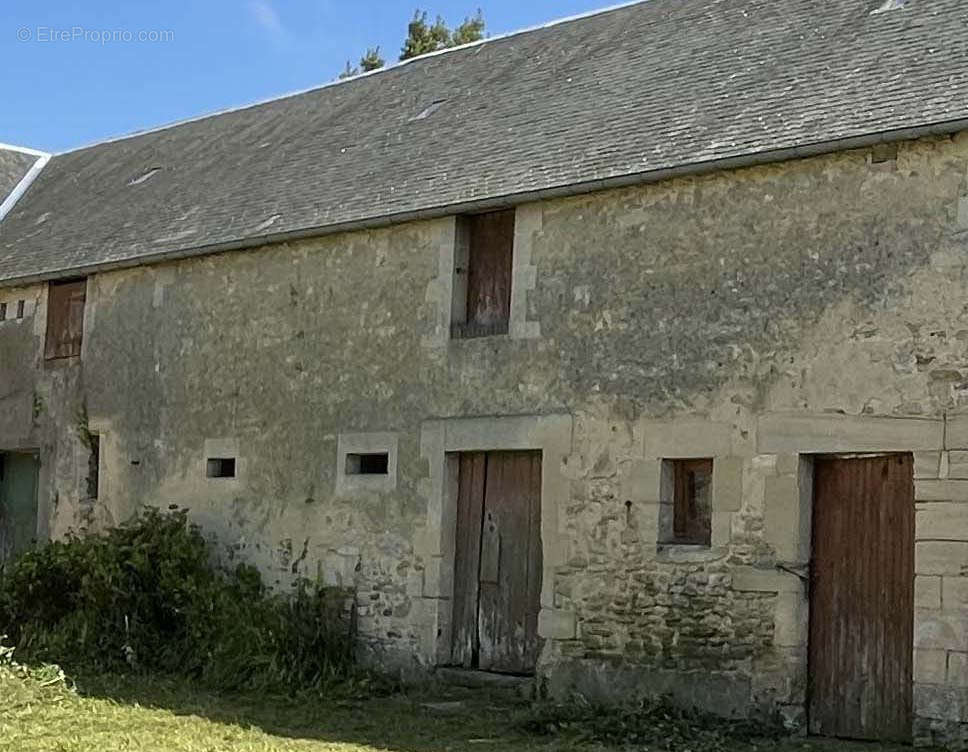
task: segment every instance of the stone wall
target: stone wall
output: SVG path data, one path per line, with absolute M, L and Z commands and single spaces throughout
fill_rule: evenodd
M 918 465 L 916 694 L 919 736 L 958 738 L 968 713 L 963 685 L 968 638 L 959 597 L 968 539 L 960 537 L 960 478 L 968 442 L 956 438 L 968 394 L 968 136 L 901 143 L 896 160 L 875 164 L 866 150 L 518 206 L 509 336 L 449 340 L 456 233 L 452 217 L 94 275 L 89 279 L 84 346 L 79 362 L 44 363 L 45 288 L 31 288 L 32 314 L 18 325 L 0 325 L 0 449 L 34 447 L 42 453 L 42 536 L 118 523 L 146 504 L 187 506 L 227 559 L 251 560 L 280 588 L 305 575 L 357 587 L 360 630 L 368 654 L 409 670 L 429 670 L 447 656 L 453 551 L 452 492 L 448 453 L 468 449 L 543 449 L 542 530 L 544 569 L 539 630 L 544 642 L 539 669 L 550 690 L 619 694 L 642 688 L 670 691 L 723 713 L 780 713 L 793 724 L 804 720 L 808 602 L 798 575 L 810 557 L 811 455 L 823 452 L 911 451 Z M 667 459 L 714 457 L 712 547 L 700 551 L 659 544 L 669 507 Z M 396 473 L 389 485 L 369 488 L 340 477 L 342 451 L 374 441 L 391 441 Z M 86 498 L 86 430 L 102 439 L 99 498 Z M 216 451 L 237 457 L 236 479 L 206 478 L 204 461 Z
M 944 451 L 921 452 L 915 455 L 916 536 L 915 559 L 915 701 L 918 720 L 915 729 L 916 738 L 926 743 L 964 745 L 968 740 L 968 600 L 968 467 L 965 463 L 968 454 L 968 417 L 954 417 L 946 423 Z

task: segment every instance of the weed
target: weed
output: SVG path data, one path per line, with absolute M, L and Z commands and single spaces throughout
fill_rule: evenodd
M 318 687 L 347 676 L 352 669 L 350 624 L 344 615 L 349 593 L 301 581 L 286 595 L 270 592 L 253 566 L 240 565 L 228 571 L 213 564 L 210 547 L 184 510 L 165 513 L 150 508 L 135 520 L 97 536 L 72 536 L 26 553 L 0 572 L 0 630 L 8 633 L 22 660 L 59 664 L 70 670 L 161 672 L 195 678 L 222 689 L 282 687 L 295 690 Z
M 585 742 L 616 746 L 630 746 L 640 749 L 654 749 L 672 752 L 722 752 L 736 748 L 737 744 L 755 746 L 759 742 L 772 745 L 785 734 L 780 726 L 744 720 L 730 720 L 678 706 L 667 697 L 645 696 L 624 704 L 603 706 L 591 703 L 579 695 L 564 702 L 539 702 L 519 723 L 524 731 L 537 735 L 566 737 Z

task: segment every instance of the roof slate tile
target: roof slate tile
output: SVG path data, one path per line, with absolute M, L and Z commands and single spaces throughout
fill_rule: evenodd
M 403 217 L 422 211 L 514 197 L 841 139 L 968 119 L 968 5 L 961 0 L 913 0 L 897 10 L 873 14 L 884 0 L 651 0 L 421 58 L 372 74 L 260 104 L 56 155 L 0 226 L 0 281 L 60 275 L 105 265 L 131 263 L 255 240 L 267 233 L 306 233 Z M 446 103 L 424 119 L 415 117 L 440 99 Z M 157 167 L 150 181 L 132 182 Z

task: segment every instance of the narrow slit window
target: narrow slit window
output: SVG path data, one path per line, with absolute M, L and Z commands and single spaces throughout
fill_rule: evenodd
M 50 283 L 48 294 L 47 313 L 47 330 L 45 348 L 45 357 L 49 360 L 79 356 L 81 352 L 86 294 L 86 279 L 64 282 Z
M 0 303 L 0 321 L 5 321 L 7 312 L 7 303 Z
M 674 472 L 673 543 L 709 546 L 711 541 L 712 484 L 713 459 L 673 460 Z
M 236 478 L 236 458 L 209 458 L 207 461 L 207 478 Z
M 515 209 L 462 217 L 460 221 L 459 241 L 463 247 L 459 253 L 455 271 L 458 280 L 454 293 L 464 299 L 455 301 L 452 334 L 453 338 L 467 338 L 507 334 L 509 329 L 513 247 L 514 241 Z
M 99 478 L 100 456 L 100 436 L 96 434 L 89 434 L 89 449 L 87 487 L 87 494 L 89 499 L 94 500 L 99 499 Z
M 25 300 L 18 300 L 17 305 L 16 315 L 17 319 L 21 319 L 24 317 L 25 309 Z
M 389 454 L 386 452 L 378 453 L 352 453 L 346 455 L 345 475 L 370 475 L 385 476 L 389 474 Z

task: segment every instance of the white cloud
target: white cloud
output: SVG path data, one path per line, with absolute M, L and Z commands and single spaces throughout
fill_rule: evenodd
M 251 14 L 258 25 L 268 33 L 277 38 L 281 37 L 285 35 L 285 29 L 276 11 L 268 0 L 249 0 L 248 7 Z

